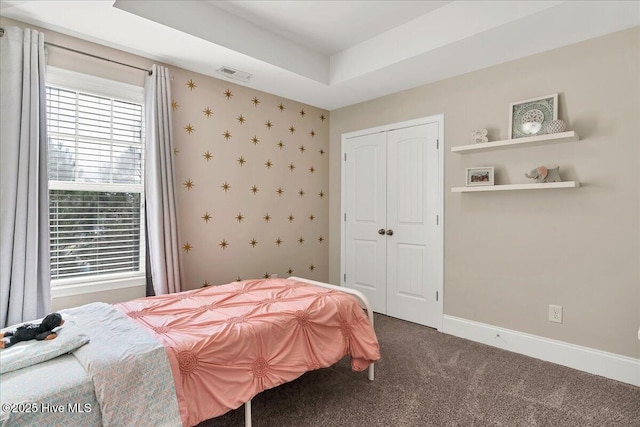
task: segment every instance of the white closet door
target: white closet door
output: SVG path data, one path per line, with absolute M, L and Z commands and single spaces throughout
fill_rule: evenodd
M 346 146 L 345 185 L 346 219 L 345 262 L 346 286 L 361 291 L 369 300 L 375 312 L 386 313 L 386 236 L 378 231 L 386 228 L 386 134 L 385 132 L 351 138 Z
M 387 230 L 392 230 L 393 234 L 387 236 L 387 315 L 429 326 L 437 327 L 440 313 L 436 295 L 438 288 L 438 240 L 436 218 L 438 211 L 438 192 L 439 180 L 437 143 L 438 135 L 438 122 L 388 132 L 387 197 Z

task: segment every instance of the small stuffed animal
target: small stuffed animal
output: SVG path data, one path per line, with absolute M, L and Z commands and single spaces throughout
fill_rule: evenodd
M 543 166 L 531 170 L 529 173 L 525 173 L 526 178 L 535 179 L 535 183 L 562 182 L 559 174 L 559 167 L 549 169 Z
M 36 339 L 37 340 L 50 340 L 56 338 L 57 336 L 53 329 L 63 325 L 65 321 L 59 313 L 52 313 L 45 317 L 40 324 L 36 324 L 28 323 L 19 327 L 14 331 L 7 331 L 3 333 L 0 333 L 0 349 L 7 348 L 19 342 Z M 3 339 L 8 336 L 8 340 Z

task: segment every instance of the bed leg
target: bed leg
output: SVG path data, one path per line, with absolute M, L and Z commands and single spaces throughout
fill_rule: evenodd
M 251 400 L 250 400 L 245 403 L 245 427 L 251 427 L 252 423 L 251 414 Z
M 374 379 L 374 365 L 372 362 L 369 366 L 368 373 L 368 379 L 371 381 L 375 380 Z

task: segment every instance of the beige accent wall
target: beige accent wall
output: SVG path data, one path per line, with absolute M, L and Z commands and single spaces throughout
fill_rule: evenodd
M 184 289 L 192 289 L 206 284 L 220 284 L 235 280 L 275 275 L 285 277 L 291 274 L 323 281 L 328 280 L 329 138 L 329 113 L 318 108 L 175 67 L 169 67 L 172 76 L 173 122 L 179 225 L 181 253 L 185 276 Z M 144 86 L 145 72 L 51 47 L 48 51 L 48 65 L 136 85 Z M 45 41 L 148 69 L 156 61 L 1 17 L 0 25 L 32 28 L 45 32 Z M 54 300 L 54 309 L 60 309 L 95 301 L 116 302 L 144 296 L 144 288 L 76 295 Z M 226 192 L 220 187 L 226 182 L 231 186 Z M 246 161 L 242 166 L 237 160 L 241 157 Z M 222 134 L 228 131 L 230 136 L 227 140 Z M 219 244 L 227 242 L 226 249 Z M 232 96 L 224 95 L 228 89 Z M 191 125 L 191 134 L 186 128 Z
M 331 111 L 330 206 L 330 280 L 340 284 L 340 146 L 342 133 L 443 113 L 445 118 L 445 201 L 444 224 L 445 245 L 444 312 L 449 315 L 636 358 L 640 357 L 638 330 L 640 326 L 640 103 L 640 31 L 635 28 L 358 104 Z M 463 155 L 452 153 L 450 147 L 469 144 L 473 128 L 488 128 L 490 141 L 508 138 L 509 103 L 558 92 L 559 96 L 559 117 L 580 135 L 580 141 Z M 563 180 L 579 180 L 583 187 L 574 189 L 451 194 L 451 186 L 464 186 L 466 167 L 495 166 L 497 184 L 527 183 L 524 173 L 540 165 L 559 166 Z M 560 324 L 548 322 L 548 304 L 564 306 L 564 322 Z
M 328 280 L 328 170 L 329 115 L 327 111 L 223 81 L 171 67 L 174 78 L 172 86 L 174 105 L 173 117 L 179 215 L 184 268 L 187 288 L 278 274 L 279 278 L 295 275 L 318 280 Z

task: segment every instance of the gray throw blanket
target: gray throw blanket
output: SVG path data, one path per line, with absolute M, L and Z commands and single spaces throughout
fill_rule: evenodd
M 170 364 L 163 346 L 148 333 L 128 319 L 124 314 L 107 304 L 101 303 L 94 303 L 64 311 L 76 317 L 76 323 L 90 338 L 90 343 L 78 349 L 73 353 L 91 377 L 102 415 L 102 426 L 182 426 Z

